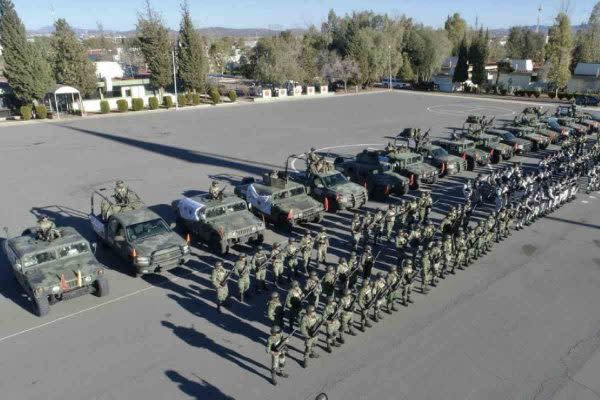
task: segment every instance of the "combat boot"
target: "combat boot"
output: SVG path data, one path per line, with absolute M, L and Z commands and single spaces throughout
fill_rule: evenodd
M 392 311 L 397 311 L 397 309 L 394 303 L 392 303 L 391 308 Z
M 277 372 L 277 376 L 278 375 L 284 378 L 288 378 L 290 376 L 282 370 L 280 370 Z
M 372 317 L 373 321 L 377 323 L 378 321 L 379 323 L 379 318 L 377 312 L 375 312 Z
M 331 343 L 331 339 L 329 335 L 327 338 L 326 352 L 330 353 L 332 352 Z M 311 356 L 312 358 L 312 353 Z
M 275 370 L 271 370 L 271 382 L 273 385 L 277 385 L 276 373 Z
M 430 289 L 428 289 L 426 284 L 424 284 L 421 288 L 422 295 L 423 294 L 425 295 L 428 294 L 429 290 Z
M 315 352 L 313 351 L 312 350 L 309 356 L 311 358 L 317 359 L 321 357 Z
M 365 324 L 362 322 L 361 322 L 359 327 L 358 330 L 360 330 L 362 332 L 366 331 L 365 330 Z
M 340 344 L 344 344 L 345 342 L 344 336 L 342 331 L 341 333 L 340 331 L 339 335 L 338 339 L 337 339 Z
M 349 327 L 349 328 L 347 333 L 352 336 L 356 336 L 356 333 L 352 327 Z
M 239 299 L 240 303 L 244 303 L 244 295 L 241 291 L 239 294 Z
M 412 305 L 413 301 L 412 298 L 409 296 L 407 300 L 409 304 L 410 302 Z
M 307 368 L 308 364 L 308 355 L 305 354 L 303 359 L 302 366 L 303 368 Z
M 221 301 L 217 302 L 217 311 L 218 313 L 222 313 L 221 308 L 221 302 L 219 302 Z
M 365 323 L 365 325 L 367 328 L 371 328 L 372 326 L 372 324 L 367 320 Z

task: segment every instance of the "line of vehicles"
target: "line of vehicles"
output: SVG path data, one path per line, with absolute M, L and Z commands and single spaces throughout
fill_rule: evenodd
M 180 198 L 171 204 L 176 223 L 169 225 L 162 217 L 145 205 L 131 189 L 125 203 L 117 201 L 116 194 L 107 194 L 106 189 L 95 190 L 91 195 L 88 219 L 98 244 L 122 258 L 129 266 L 133 276 L 160 272 L 185 263 L 189 258 L 192 244 L 205 244 L 214 254 L 225 255 L 235 244 L 246 243 L 253 245 L 263 242 L 267 222 L 288 228 L 305 223 L 321 223 L 324 213 L 361 208 L 370 199 L 384 200 L 391 195 L 402 196 L 410 190 L 417 190 L 422 183 L 435 183 L 439 177 L 456 174 L 483 165 L 509 159 L 514 155 L 542 149 L 552 142 L 568 141 L 572 135 L 590 134 L 599 131 L 600 117 L 577 113 L 574 109 L 565 110 L 559 107 L 555 117 L 545 117 L 539 109 L 526 109 L 515 121 L 500 128 L 492 125 L 493 119 L 469 117 L 460 137 L 453 132 L 452 138 L 429 140 L 429 133 L 414 129 L 403 130 L 394 141 L 381 150 L 365 149 L 353 156 L 337 156 L 331 161 L 311 153 L 288 157 L 285 170 L 265 173 L 259 182 L 252 177 L 244 178 L 232 193 L 204 194 Z M 32 301 L 34 313 L 39 316 L 47 315 L 50 304 L 86 294 L 107 295 L 109 290 L 104 267 L 96 258 L 96 243 L 90 244 L 74 227 L 57 227 L 54 235 L 42 235 L 39 227 L 28 228 L 19 235 L 12 236 L 6 231 L 3 249 L 18 283 Z M 304 158 L 308 167 L 303 172 L 290 172 L 287 168 L 291 157 Z M 184 237 L 173 231 L 179 225 Z

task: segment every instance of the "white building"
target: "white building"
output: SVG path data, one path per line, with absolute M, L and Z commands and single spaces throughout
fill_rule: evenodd
M 123 69 L 119 63 L 112 61 L 99 61 L 94 63 L 96 70 L 96 74 L 99 78 L 103 79 L 108 78 L 124 78 L 124 73 Z
M 600 63 L 578 63 L 570 80 L 567 85 L 567 92 L 590 93 L 596 93 L 600 92 Z

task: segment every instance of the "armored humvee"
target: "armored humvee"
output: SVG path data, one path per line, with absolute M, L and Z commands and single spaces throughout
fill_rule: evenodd
M 49 313 L 49 306 L 60 300 L 65 300 L 91 293 L 101 297 L 109 293 L 108 281 L 104 275 L 105 269 L 94 257 L 95 245 L 91 246 L 73 227 L 63 227 L 56 229 L 56 238 L 45 238 L 40 235 L 36 228 L 27 229 L 19 236 L 7 239 L 3 243 L 3 247 L 16 279 L 33 302 L 33 311 L 38 316 L 43 316 Z
M 431 142 L 443 148 L 451 154 L 461 157 L 467 161 L 467 170 L 472 171 L 476 165 L 483 166 L 488 164 L 490 159 L 489 153 L 485 151 L 476 148 L 473 141 L 465 139 L 437 139 Z
M 383 153 L 386 158 L 387 157 L 392 165 L 394 171 L 408 178 L 409 180 L 409 188 L 412 190 L 418 190 L 420 182 L 428 183 L 432 184 L 436 182 L 438 177 L 439 172 L 437 168 L 425 163 L 422 155 L 408 151 L 394 151 Z
M 324 209 L 323 205 L 309 196 L 305 186 L 289 179 L 286 173 L 274 171 L 263 175 L 262 182 L 256 182 L 253 177 L 244 178 L 241 184 L 235 187 L 235 194 L 248 202 L 253 212 L 277 224 L 293 226 L 298 223 L 311 222 L 321 222 Z
M 546 137 L 542 135 L 535 133 L 532 128 L 521 126 L 509 125 L 505 125 L 503 129 L 509 131 L 518 137 L 531 141 L 533 145 L 532 147 L 532 151 L 536 151 L 544 149 L 550 144 L 550 140 Z
M 190 251 L 188 243 L 171 230 L 170 226 L 157 214 L 145 206 L 143 202 L 135 194 L 128 204 L 119 204 L 103 193 L 104 189 L 93 191 L 90 199 L 91 205 L 88 217 L 99 242 L 107 246 L 120 257 L 131 264 L 133 276 L 152 273 L 159 273 L 166 269 L 185 263 L 189 257 Z M 101 212 L 97 212 L 95 208 L 95 198 L 102 198 Z
M 513 148 L 510 146 L 500 142 L 500 139 L 496 136 L 485 133 L 466 133 L 465 138 L 474 142 L 476 147 L 484 151 L 489 152 L 490 156 L 490 162 L 493 164 L 499 163 L 502 159 L 507 160 L 513 156 Z
M 440 173 L 440 176 L 451 175 L 457 174 L 467 169 L 467 161 L 460 157 L 450 154 L 442 147 L 431 143 L 427 143 L 418 147 L 416 151 L 421 154 L 428 163 L 439 169 Z
M 512 133 L 506 130 L 497 128 L 490 128 L 485 131 L 489 134 L 499 136 L 501 142 L 513 147 L 514 154 L 522 155 L 531 150 L 532 146 L 532 142 L 530 140 L 519 138 Z
M 227 254 L 230 247 L 238 243 L 261 243 L 264 239 L 265 224 L 250 211 L 246 202 L 236 195 L 222 192 L 217 198 L 213 198 L 209 195 L 199 195 L 180 199 L 172 202 L 172 207 L 176 216 L 176 220 L 185 230 L 191 234 L 191 239 L 206 243 L 215 252 L 221 255 Z

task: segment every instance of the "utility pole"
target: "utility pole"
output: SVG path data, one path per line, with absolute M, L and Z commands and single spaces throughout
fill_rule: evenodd
M 536 33 L 539 33 L 540 29 L 541 20 L 542 6 L 540 3 L 537 10 L 538 12 L 537 20 Z
M 175 107 L 176 111 L 177 111 L 179 107 L 178 102 L 178 96 L 177 81 L 175 63 L 175 48 L 172 48 L 172 60 L 173 76 L 174 82 L 175 102 Z
M 391 60 L 391 45 L 388 45 L 388 57 L 389 75 L 389 89 L 391 92 L 392 88 L 392 79 Z

